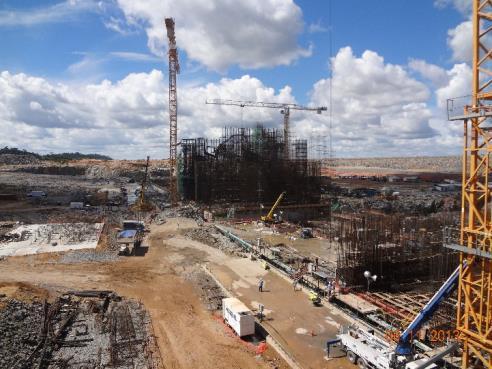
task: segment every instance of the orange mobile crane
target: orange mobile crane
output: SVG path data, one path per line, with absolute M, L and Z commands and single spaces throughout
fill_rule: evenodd
M 460 98 L 448 100 L 448 116 L 450 120 L 462 120 L 464 124 L 464 139 L 462 185 L 462 198 L 460 240 L 460 245 L 446 245 L 461 252 L 461 264 L 458 289 L 458 301 L 457 328 L 460 333 L 460 339 L 463 345 L 462 368 L 492 368 L 492 197 L 490 180 L 492 175 L 490 156 L 492 148 L 492 2 L 488 0 L 472 0 L 473 6 L 472 18 L 473 30 L 472 42 L 473 48 L 472 73 L 473 71 L 471 103 L 459 104 Z

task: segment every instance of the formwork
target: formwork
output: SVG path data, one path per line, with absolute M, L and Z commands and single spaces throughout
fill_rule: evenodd
M 196 138 L 182 140 L 179 161 L 179 188 L 183 200 L 192 200 L 205 203 L 220 202 L 235 202 L 268 204 L 274 202 L 282 191 L 288 192 L 283 202 L 300 204 L 315 203 L 320 201 L 321 167 L 320 162 L 308 159 L 307 140 L 292 140 L 289 149 L 289 159 L 284 158 L 285 147 L 281 131 L 258 126 L 254 128 L 224 128 L 222 137 L 217 139 Z

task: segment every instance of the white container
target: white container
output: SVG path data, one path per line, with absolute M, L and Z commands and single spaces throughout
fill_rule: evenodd
M 253 313 L 248 309 L 246 305 L 236 298 L 225 298 L 222 300 L 223 312 L 223 317 L 225 322 L 230 325 L 240 338 L 241 337 L 251 335 L 255 333 L 255 321 Z
M 70 209 L 83 209 L 84 205 L 83 202 L 70 202 Z

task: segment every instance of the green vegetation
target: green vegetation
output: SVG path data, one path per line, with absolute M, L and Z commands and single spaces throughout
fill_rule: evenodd
M 113 160 L 109 156 L 97 154 L 83 154 L 78 152 L 72 153 L 61 153 L 57 154 L 49 153 L 51 154 L 42 155 L 24 150 L 13 148 L 5 147 L 0 149 L 0 155 L 5 154 L 10 154 L 22 156 L 29 156 L 34 157 L 40 160 L 58 161 L 62 162 L 66 161 L 86 159 L 109 160 Z

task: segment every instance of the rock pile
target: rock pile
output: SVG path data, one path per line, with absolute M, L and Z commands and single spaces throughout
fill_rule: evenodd
M 25 361 L 31 355 L 38 343 L 43 321 L 43 304 L 38 302 L 30 304 L 14 300 L 8 300 L 4 308 L 0 310 L 0 368 L 15 368 L 17 363 Z
M 0 157 L 0 165 L 15 165 L 34 164 L 38 164 L 41 162 L 39 159 L 32 155 L 27 155 L 7 154 L 1 154 Z
M 52 303 L 35 303 L 31 304 L 9 299 L 4 309 L 0 310 L 0 368 L 18 369 L 29 368 L 64 368 L 68 369 L 97 368 L 131 369 L 136 368 L 148 369 L 162 367 L 150 317 L 142 304 L 136 301 L 123 299 L 111 291 L 71 291 L 57 299 Z
M 185 275 L 186 279 L 190 281 L 197 289 L 200 295 L 200 298 L 209 311 L 217 311 L 222 309 L 222 299 L 227 297 L 221 287 L 217 284 L 213 278 L 201 269 L 195 269 L 189 273 Z
M 240 257 L 247 257 L 243 250 L 236 244 L 231 241 L 225 236 L 221 234 L 213 227 L 209 226 L 205 227 L 192 229 L 186 232 L 185 235 L 193 240 L 197 241 L 218 249 L 227 254 Z

